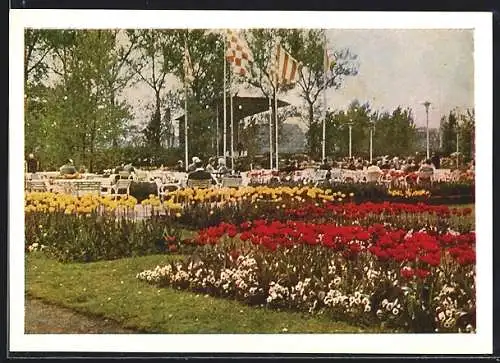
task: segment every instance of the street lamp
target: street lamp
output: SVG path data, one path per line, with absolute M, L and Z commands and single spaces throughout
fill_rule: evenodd
M 370 121 L 370 164 L 372 163 L 373 159 L 373 134 L 374 128 L 375 126 L 374 121 Z
M 460 130 L 459 126 L 460 126 L 458 121 L 457 119 L 456 130 L 456 164 L 457 170 L 459 167 L 459 130 Z
M 428 160 L 430 156 L 429 147 L 429 118 L 428 114 L 429 106 L 432 104 L 428 101 L 426 101 L 422 103 L 425 107 L 426 111 L 426 150 L 427 158 Z
M 353 123 L 351 119 L 347 124 L 349 128 L 349 157 L 351 160 L 352 156 L 352 129 Z

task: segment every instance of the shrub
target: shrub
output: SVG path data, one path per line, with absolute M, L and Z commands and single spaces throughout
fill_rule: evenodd
M 150 195 L 158 195 L 158 191 L 157 184 L 153 182 L 139 182 L 133 181 L 130 186 L 130 195 L 131 195 L 136 198 L 139 203 L 149 198 Z

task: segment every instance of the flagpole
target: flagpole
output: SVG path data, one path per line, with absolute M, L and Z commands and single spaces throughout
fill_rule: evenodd
M 187 108 L 188 102 L 187 97 L 188 99 L 187 80 L 187 76 L 188 75 L 184 74 L 184 81 L 185 101 L 185 105 L 184 130 L 185 138 L 184 143 L 185 141 L 185 164 L 186 172 L 188 169 L 188 164 L 189 166 L 188 157 L 188 119 Z M 186 33 L 185 44 L 185 49 L 187 52 L 187 35 Z
M 234 172 L 234 130 L 233 109 L 233 104 L 232 83 L 232 78 L 230 73 L 230 119 L 231 139 L 230 138 L 231 143 L 230 147 L 231 153 L 231 168 Z
M 217 159 L 219 156 L 219 115 L 218 102 L 216 105 L 216 153 Z
M 323 161 L 326 157 L 326 123 L 327 107 L 326 86 L 326 77 L 328 66 L 328 58 L 326 46 L 326 32 L 325 35 L 325 40 L 324 59 L 325 65 L 324 63 L 323 85 L 324 89 L 323 93 L 324 101 L 323 119 L 322 128 L 322 159 Z
M 276 87 L 274 90 L 274 98 L 275 118 L 275 143 L 276 141 L 275 150 L 276 161 L 275 164 L 276 170 L 279 171 L 279 166 L 278 147 L 278 123 L 277 104 L 277 96 Z
M 272 102 L 270 97 L 268 98 L 269 110 L 269 143 L 270 151 L 269 149 L 270 157 L 270 168 L 272 171 L 273 167 L 273 152 L 272 133 L 272 122 L 273 124 L 272 115 Z
M 226 54 L 226 42 L 224 42 L 223 52 L 224 65 L 223 70 L 224 68 L 223 74 L 224 72 L 223 93 L 223 154 L 224 160 L 226 160 L 227 150 L 227 115 L 226 94 L 227 83 L 226 78 L 226 69 L 227 65 Z

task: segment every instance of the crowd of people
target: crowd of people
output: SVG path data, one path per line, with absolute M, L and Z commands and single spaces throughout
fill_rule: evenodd
M 340 169 L 357 171 L 380 172 L 391 170 L 400 171 L 406 174 L 425 171 L 432 172 L 443 167 L 443 160 L 447 167 L 456 159 L 442 158 L 434 152 L 428 160 L 419 154 L 408 157 L 398 157 L 380 156 L 375 158 L 371 163 L 367 160 L 362 158 L 345 157 L 332 160 L 325 159 L 320 162 L 316 162 L 309 158 L 293 158 L 281 161 L 279 173 L 292 173 L 298 170 L 312 169 L 327 170 L 327 179 L 332 169 Z M 204 163 L 198 156 L 193 156 L 190 164 L 186 167 L 181 159 L 172 167 L 159 166 L 162 171 L 188 172 L 188 179 L 194 180 L 219 178 L 229 175 L 237 175 L 241 172 L 256 169 L 266 169 L 258 162 L 252 162 L 247 170 L 236 163 L 234 170 L 228 168 L 225 157 L 211 157 Z M 68 177 L 86 172 L 85 167 L 76 168 L 72 159 L 67 159 L 64 165 L 59 168 L 60 174 Z M 28 173 L 36 173 L 40 168 L 39 162 L 31 152 L 27 158 L 25 167 Z M 124 173 L 133 174 L 136 169 L 132 164 L 124 162 L 110 171 L 115 174 Z M 462 169 L 474 171 L 474 160 L 466 165 L 462 165 Z

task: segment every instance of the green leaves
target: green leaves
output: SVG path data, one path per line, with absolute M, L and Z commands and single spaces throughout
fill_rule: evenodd
M 105 30 L 31 30 L 27 32 L 26 55 L 28 67 L 24 72 L 29 74 L 26 79 L 26 143 L 29 153 L 38 146 L 38 157 L 42 159 L 42 168 L 56 168 L 70 155 L 78 165 L 84 164 L 92 170 L 96 150 L 110 146 L 121 136 L 125 124 L 130 118 L 129 108 L 127 104 L 116 99 L 130 79 L 124 67 L 123 59 L 127 56 L 122 47 L 117 45 L 117 31 Z M 35 77 L 30 74 L 35 71 L 44 73 L 44 77 Z
M 62 262 L 87 262 L 103 260 L 112 260 L 125 257 L 147 255 L 157 252 L 157 241 L 162 239 L 167 226 L 170 235 L 180 235 L 179 231 L 173 226 L 168 225 L 168 220 L 160 217 L 136 221 L 132 219 L 98 218 L 95 214 L 89 217 L 85 216 L 66 215 L 62 213 L 47 214 L 41 213 L 31 213 L 26 215 L 26 246 L 36 243 L 46 246 L 46 253 Z M 40 225 L 45 226 L 42 230 L 37 227 Z

